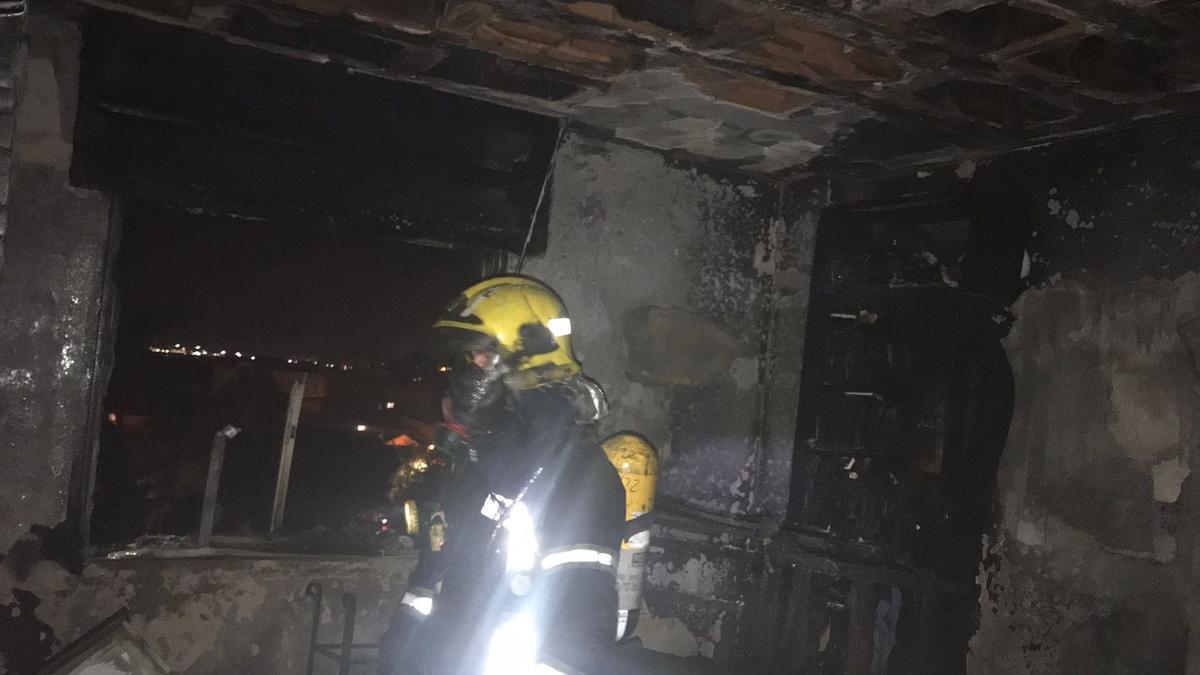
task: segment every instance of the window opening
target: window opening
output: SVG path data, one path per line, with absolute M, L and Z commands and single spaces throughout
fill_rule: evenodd
M 402 546 L 405 500 L 428 498 L 429 474 L 439 467 L 429 448 L 440 413 L 439 393 L 447 366 L 421 357 L 427 328 L 451 296 L 479 277 L 489 255 L 483 251 L 429 248 L 277 223 L 184 213 L 146 202 L 131 202 L 125 210 L 115 276 L 118 317 L 113 371 L 104 401 L 90 540 L 103 550 L 129 550 L 149 544 L 193 546 L 199 534 L 216 433 L 226 428 L 216 495 L 211 508 L 212 546 L 251 545 L 274 533 L 273 542 L 289 551 L 377 552 Z M 276 491 L 291 398 L 295 432 L 286 494 L 277 506 Z

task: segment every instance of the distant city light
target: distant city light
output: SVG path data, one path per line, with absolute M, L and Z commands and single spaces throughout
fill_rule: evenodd
M 386 410 L 387 409 L 394 409 L 396 405 L 394 401 L 389 401 L 385 403 Z
M 363 432 L 367 430 L 367 425 L 361 424 L 360 424 L 356 426 L 356 430 L 360 432 Z
M 177 343 L 173 347 L 151 346 L 147 347 L 148 351 L 157 354 L 170 354 L 197 357 L 208 357 L 212 358 L 228 356 L 232 353 L 225 349 L 210 351 L 201 345 L 190 348 Z M 331 362 L 324 362 L 309 358 L 289 357 L 284 359 L 288 365 L 307 365 L 345 371 L 353 370 L 356 365 Z M 235 351 L 231 354 L 239 359 L 247 358 L 251 361 L 257 360 L 257 356 L 239 351 Z M 366 364 L 367 368 L 373 364 Z M 275 357 L 281 359 L 285 357 Z M 269 354 L 268 359 L 272 358 Z
M 449 371 L 449 367 L 443 365 L 438 368 L 438 371 L 444 373 Z
M 427 447 L 428 450 L 432 451 L 436 449 L 436 444 L 430 443 Z

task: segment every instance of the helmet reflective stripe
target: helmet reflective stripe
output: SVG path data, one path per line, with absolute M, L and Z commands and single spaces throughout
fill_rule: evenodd
M 615 570 L 616 554 L 613 550 L 601 547 L 582 545 L 579 546 L 562 547 L 548 551 L 542 558 L 540 567 L 544 570 L 559 569 L 569 567 L 576 568 L 583 567 L 611 571 Z
M 570 319 L 566 317 L 551 318 L 546 324 L 553 336 L 557 337 L 570 336 L 572 331 Z

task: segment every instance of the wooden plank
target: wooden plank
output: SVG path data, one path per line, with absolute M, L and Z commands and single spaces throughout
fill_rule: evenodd
M 787 656 L 785 672 L 792 673 L 809 672 L 812 661 L 812 655 L 816 653 L 815 644 L 811 641 L 810 616 L 811 597 L 813 584 L 812 573 L 808 569 L 798 566 L 794 570 L 788 595 L 786 620 L 783 639 L 779 645 L 784 648 L 781 652 Z
M 940 595 L 932 591 L 924 593 L 921 597 L 917 632 L 912 640 L 913 652 L 910 665 L 917 669 L 910 672 L 929 672 L 934 666 L 931 656 L 930 641 L 938 639 L 934 634 L 937 623 Z
M 855 581 L 852 586 L 847 601 L 847 638 L 844 671 L 847 675 L 865 675 L 870 674 L 874 655 L 874 633 L 875 609 L 879 596 L 877 584 L 867 581 Z
M 85 552 L 90 549 L 97 466 L 99 460 L 101 428 L 105 394 L 115 361 L 114 350 L 118 321 L 118 304 L 116 299 L 115 262 L 122 233 L 123 204 L 115 201 L 109 211 L 107 235 L 103 266 L 103 278 L 98 306 L 99 321 L 96 326 L 92 376 L 88 393 L 88 414 L 83 447 L 89 451 L 77 454 L 68 500 L 68 513 L 79 513 L 78 520 L 71 521 Z M 7 209 L 0 208 L 0 267 L 3 262 L 3 249 L 4 230 L 7 223 Z
M 871 580 L 881 584 L 900 587 L 910 587 L 917 590 L 930 590 L 946 594 L 971 595 L 976 591 L 972 585 L 943 578 L 928 572 L 885 565 L 849 562 L 829 557 L 782 536 L 772 544 L 774 554 L 781 560 L 781 564 L 793 563 L 815 573 L 854 580 Z
M 214 524 L 215 512 L 220 480 L 227 442 L 239 433 L 239 428 L 228 425 L 215 433 L 213 438 L 201 516 L 201 522 L 196 545 L 200 547 L 207 547 L 210 543 Z
M 295 440 L 307 377 L 307 373 L 301 373 L 296 377 L 291 389 L 282 443 L 281 453 L 271 517 L 270 532 L 275 534 L 282 526 L 294 450 Z
M 783 592 L 783 584 L 784 570 L 777 568 L 768 573 L 764 569 L 760 603 L 759 620 L 755 628 L 750 655 L 756 658 L 765 669 L 776 670 L 778 658 L 777 650 L 781 642 L 782 618 L 779 611 L 784 607 Z

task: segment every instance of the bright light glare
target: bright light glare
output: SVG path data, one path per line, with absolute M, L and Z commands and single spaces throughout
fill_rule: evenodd
M 560 565 L 573 564 L 592 564 L 606 566 L 612 566 L 614 561 L 611 553 L 604 552 L 586 548 L 579 548 L 547 554 L 542 560 L 541 565 L 543 569 L 551 569 Z
M 570 318 L 565 317 L 551 318 L 546 324 L 553 336 L 560 337 L 571 335 L 572 330 Z
M 362 424 L 360 424 L 356 426 L 356 430 L 360 432 L 363 432 L 367 430 L 367 426 Z
M 434 601 L 432 597 L 424 596 L 419 596 L 406 592 L 401 601 L 401 604 L 406 605 L 424 616 L 428 616 L 432 613 Z
M 497 628 L 491 637 L 483 670 L 483 675 L 520 675 L 533 671 L 536 665 L 539 637 L 535 626 L 531 618 L 522 612 Z
M 410 535 L 415 535 L 419 533 L 420 529 L 420 515 L 415 500 L 410 499 L 405 501 L 404 506 L 404 512 L 406 533 Z
M 526 505 L 520 501 L 516 501 L 510 508 L 502 525 L 508 532 L 506 547 L 506 572 L 528 572 L 534 568 L 538 552 L 538 545 L 534 521 Z
M 397 406 L 396 405 L 394 401 L 389 401 L 385 403 L 385 408 L 388 409 L 393 409 Z

